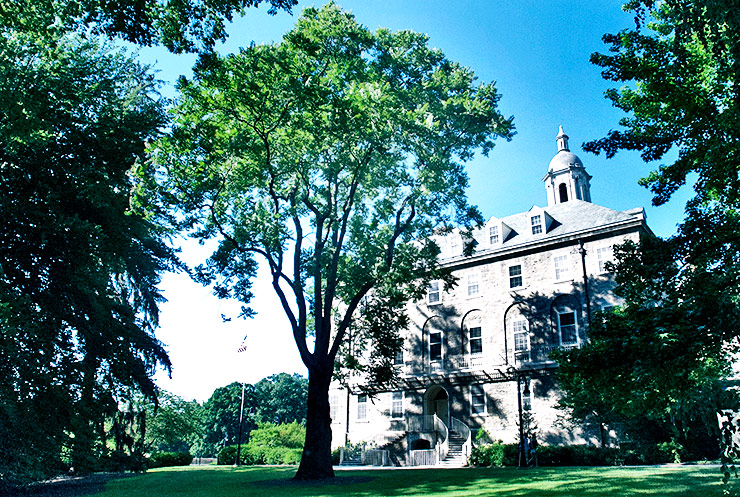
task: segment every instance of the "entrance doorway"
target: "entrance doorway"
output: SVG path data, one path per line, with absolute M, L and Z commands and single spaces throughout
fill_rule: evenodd
M 425 394 L 425 415 L 431 415 L 436 414 L 446 426 L 449 426 L 449 396 L 446 390 L 440 386 L 436 385 L 428 388 Z

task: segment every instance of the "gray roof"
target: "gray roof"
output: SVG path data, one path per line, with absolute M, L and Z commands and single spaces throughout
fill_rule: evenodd
M 542 242 L 573 234 L 634 221 L 644 221 L 644 211 L 641 207 L 623 211 L 619 211 L 581 200 L 572 200 L 567 202 L 545 207 L 534 206 L 528 211 L 501 218 L 492 217 L 481 230 L 476 230 L 475 237 L 478 242 L 476 249 L 476 255 L 503 250 L 532 243 Z M 491 246 L 489 242 L 489 228 L 498 220 L 512 230 L 500 245 Z M 532 234 L 530 215 L 542 214 L 543 232 L 536 235 Z M 461 254 L 445 258 L 448 260 L 461 258 Z

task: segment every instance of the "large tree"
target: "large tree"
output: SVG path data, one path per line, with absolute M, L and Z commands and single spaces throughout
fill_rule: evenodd
M 150 376 L 157 365 L 169 366 L 167 355 L 152 333 L 157 322 L 158 274 L 172 259 L 155 226 L 132 209 L 129 195 L 132 185 L 129 169 L 144 158 L 146 142 L 155 138 L 165 121 L 163 106 L 156 96 L 152 75 L 129 58 L 95 42 L 68 37 L 40 38 L 4 29 L 0 51 L 0 485 L 57 471 L 63 445 L 67 445 L 73 467 L 82 471 L 92 469 L 94 445 L 104 453 L 105 421 L 117 412 L 117 401 L 135 390 L 154 397 L 155 387 Z
M 0 27 L 7 27 L 28 33 L 52 35 L 67 31 L 87 31 L 121 39 L 143 46 L 163 45 L 173 53 L 194 52 L 206 53 L 212 51 L 216 43 L 226 39 L 226 24 L 233 20 L 234 14 L 244 14 L 245 9 L 260 6 L 263 2 L 270 5 L 268 13 L 274 15 L 279 10 L 290 12 L 298 0 L 168 0 L 164 1 L 148 0 L 121 0 L 114 2 L 102 0 L 50 0 L 41 2 L 36 0 L 0 0 Z
M 329 388 L 337 354 L 363 298 L 409 298 L 423 292 L 430 278 L 440 277 L 436 260 L 439 249 L 429 239 L 434 229 L 456 223 L 464 226 L 482 220 L 479 212 L 466 203 L 467 178 L 462 164 L 478 150 L 488 154 L 495 137 L 512 137 L 512 120 L 497 112 L 498 94 L 492 84 L 476 84 L 473 73 L 427 45 L 427 36 L 409 31 L 393 32 L 381 28 L 374 34 L 356 22 L 353 16 L 330 4 L 321 9 L 306 9 L 295 27 L 280 43 L 248 47 L 233 55 L 212 58 L 197 67 L 192 80 L 182 79 L 171 136 L 159 143 L 155 163 L 164 169 L 142 168 L 142 177 L 151 179 L 149 186 L 159 179 L 162 197 L 179 208 L 173 219 L 200 239 L 219 238 L 218 248 L 199 272 L 201 280 L 214 284 L 217 296 L 238 298 L 245 303 L 244 314 L 249 315 L 250 281 L 256 274 L 258 256 L 266 266 L 309 374 L 306 443 L 296 479 L 332 478 Z
M 623 393 L 615 402 L 620 410 L 635 408 L 664 419 L 688 421 L 692 417 L 714 424 L 699 407 L 714 409 L 721 407 L 717 381 L 727 374 L 731 353 L 736 350 L 740 323 L 738 300 L 740 293 L 740 126 L 740 17 L 737 2 L 721 0 L 631 0 L 624 7 L 635 14 L 635 28 L 604 36 L 610 52 L 591 56 L 607 80 L 626 84 L 606 93 L 614 105 L 628 113 L 620 122 L 621 128 L 610 131 L 606 137 L 583 145 L 585 149 L 612 157 L 620 150 L 638 150 L 646 162 L 668 160 L 640 181 L 654 193 L 653 205 L 665 204 L 682 185 L 692 181 L 695 194 L 686 207 L 686 217 L 669 240 L 646 240 L 640 247 L 625 245 L 615 272 L 625 301 L 624 310 L 592 328 L 590 350 L 602 346 L 604 354 L 600 366 L 613 367 L 623 379 Z M 586 360 L 587 350 L 570 355 L 576 361 Z

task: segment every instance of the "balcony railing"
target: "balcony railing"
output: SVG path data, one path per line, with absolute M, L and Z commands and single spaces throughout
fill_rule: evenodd
M 556 350 L 568 350 L 579 347 L 577 343 L 572 344 L 554 345 L 539 345 L 531 347 L 528 351 L 519 351 L 515 352 L 515 362 L 517 365 L 528 364 L 539 364 L 553 361 L 551 360 L 550 353 Z

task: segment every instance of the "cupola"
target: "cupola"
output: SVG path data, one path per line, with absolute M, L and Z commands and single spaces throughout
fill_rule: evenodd
M 570 151 L 567 136 L 560 125 L 557 139 L 558 152 L 550 162 L 547 173 L 543 180 L 546 186 L 548 201 L 548 206 L 566 202 L 574 199 L 591 202 L 590 191 L 590 182 L 591 176 L 586 172 L 582 162 L 579 157 Z

